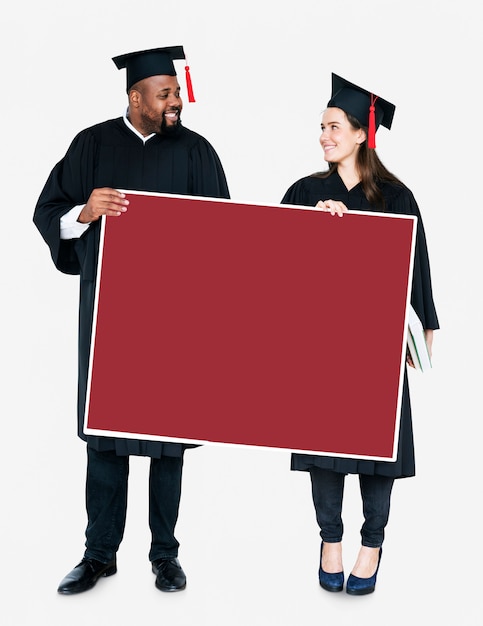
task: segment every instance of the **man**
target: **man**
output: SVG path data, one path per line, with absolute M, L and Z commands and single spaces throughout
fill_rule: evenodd
M 174 535 L 180 501 L 183 454 L 186 446 L 182 444 L 84 435 L 83 430 L 101 217 L 119 220 L 128 209 L 128 202 L 118 189 L 227 198 L 229 194 L 224 172 L 216 152 L 206 139 L 181 125 L 182 101 L 173 60 L 186 58 L 181 45 L 126 54 L 113 59 L 118 69 L 126 69 L 128 101 L 128 109 L 123 117 L 103 122 L 80 132 L 73 141 L 64 157 L 53 169 L 38 200 L 34 215 L 34 222 L 48 245 L 56 267 L 66 274 L 80 274 L 78 434 L 87 444 L 86 510 L 88 515 L 84 559 L 60 582 L 58 593 L 75 594 L 92 588 L 100 577 L 117 573 L 116 554 L 123 536 L 126 516 L 129 455 L 150 456 L 149 493 L 149 521 L 152 537 L 149 556 L 156 579 L 156 587 L 163 591 L 176 591 L 185 588 L 186 578 L 177 557 L 179 544 Z M 186 66 L 189 98 L 193 101 L 189 72 Z

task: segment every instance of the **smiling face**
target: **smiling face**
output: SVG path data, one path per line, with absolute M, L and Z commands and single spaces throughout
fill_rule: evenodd
M 321 126 L 322 132 L 319 140 L 324 152 L 324 158 L 327 162 L 341 164 L 355 164 L 358 150 L 360 145 L 366 138 L 366 132 L 362 129 L 356 129 L 352 126 L 343 110 L 335 107 L 328 107 L 323 114 Z
M 182 102 L 180 95 L 180 87 L 176 76 L 158 75 L 146 78 L 134 85 L 129 94 L 129 118 L 134 127 L 145 136 L 154 133 L 164 134 L 173 130 L 179 125 Z

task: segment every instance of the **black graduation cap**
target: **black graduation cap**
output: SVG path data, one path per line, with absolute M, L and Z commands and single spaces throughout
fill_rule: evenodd
M 329 107 L 337 107 L 356 118 L 363 126 L 368 128 L 368 148 L 375 148 L 375 133 L 380 124 L 390 130 L 395 110 L 395 105 L 333 73 L 332 74 L 332 95 L 327 105 Z
M 148 77 L 158 75 L 165 75 L 176 76 L 176 72 L 173 61 L 180 59 L 186 59 L 183 46 L 172 46 L 128 53 L 114 57 L 113 60 L 118 69 L 126 69 L 127 87 L 127 92 L 136 83 L 141 80 Z M 194 103 L 194 99 L 188 65 L 185 66 L 189 100 Z

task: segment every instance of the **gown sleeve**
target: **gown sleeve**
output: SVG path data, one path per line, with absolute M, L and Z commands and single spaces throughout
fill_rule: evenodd
M 229 199 L 230 197 L 227 183 L 224 171 L 220 160 L 215 150 L 206 139 L 200 137 L 191 150 L 190 157 L 191 162 L 190 165 L 191 179 L 190 183 L 192 195 Z
M 280 204 L 288 204 L 304 206 L 313 206 L 305 185 L 305 179 L 300 179 L 294 183 L 288 188 L 283 197 Z
M 78 239 L 64 240 L 60 238 L 60 218 L 75 206 L 85 204 L 94 186 L 95 143 L 92 135 L 84 130 L 75 137 L 63 159 L 57 163 L 51 172 L 40 195 L 35 208 L 33 220 L 49 248 L 54 263 L 59 271 L 69 274 L 80 274 L 80 263 L 77 252 Z
M 417 216 L 417 227 L 411 298 L 411 304 L 418 315 L 425 329 L 439 329 L 439 324 L 438 317 L 433 299 L 432 284 L 428 251 L 424 227 L 420 211 L 416 201 L 412 193 L 409 189 L 405 188 L 394 198 L 394 206 L 388 210 L 398 213 Z

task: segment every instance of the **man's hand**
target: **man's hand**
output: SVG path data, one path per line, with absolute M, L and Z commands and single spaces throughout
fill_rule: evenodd
M 127 206 L 130 202 L 125 199 L 125 194 L 120 192 L 115 189 L 114 188 L 98 188 L 93 190 L 86 204 L 80 214 L 77 221 L 81 223 L 89 223 L 98 220 L 102 215 L 111 216 L 118 216 L 127 211 Z

